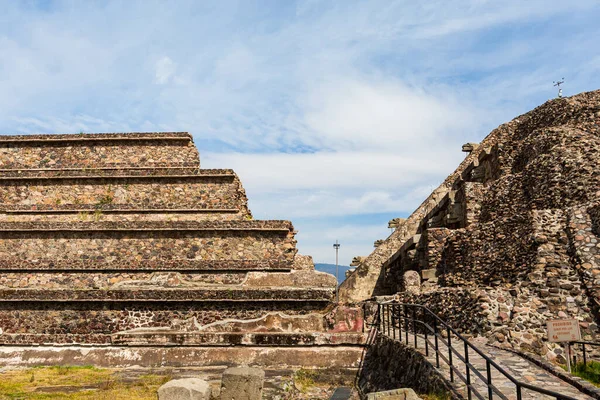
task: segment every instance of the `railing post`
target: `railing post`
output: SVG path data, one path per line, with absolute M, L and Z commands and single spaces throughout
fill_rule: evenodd
M 403 305 L 403 311 L 405 319 L 405 336 L 406 344 L 407 346 L 409 341 L 408 334 L 409 333 L 408 330 L 409 324 L 407 312 L 406 307 L 406 305 Z
M 436 367 L 439 368 L 440 367 L 439 358 L 439 352 L 438 335 L 437 318 L 434 317 L 434 335 L 435 347 L 436 363 Z
M 390 307 L 392 316 L 391 321 L 392 319 L 392 334 L 394 341 L 396 338 L 396 327 L 397 317 L 395 313 L 395 305 L 391 305 Z
M 582 343 L 583 351 L 583 368 L 586 369 L 587 365 L 587 359 L 586 352 L 585 343 Z
M 387 336 L 390 337 L 390 305 L 386 303 L 385 308 L 386 320 L 387 332 Z
M 470 373 L 469 360 L 468 345 L 466 339 L 464 342 L 464 355 L 465 359 L 466 377 L 467 392 L 468 396 L 468 400 L 472 400 L 471 385 Z
M 424 331 L 425 345 L 425 355 L 428 356 L 429 356 L 429 351 L 428 334 L 428 328 L 426 327 L 424 327 Z
M 415 311 L 415 307 L 412 307 L 412 315 L 413 327 L 414 345 L 415 348 L 418 348 L 417 337 L 417 332 Z
M 391 304 L 389 304 L 387 305 L 388 313 L 388 336 L 392 336 L 390 334 L 390 330 L 394 331 L 393 330 L 392 321 L 391 308 Z
M 516 386 L 517 394 L 517 400 L 522 400 L 522 396 L 520 383 L 519 385 L 517 382 Z
M 449 360 L 450 374 L 450 381 L 454 383 L 454 373 L 453 368 L 452 353 L 451 336 L 451 332 L 449 327 L 447 327 L 448 345 Z
M 402 339 L 402 320 L 400 314 L 400 307 L 399 305 L 395 305 L 394 307 L 397 320 L 398 320 L 398 336 L 400 343 Z
M 490 361 L 486 359 L 486 366 L 487 378 L 488 398 L 490 400 L 492 400 L 493 396 L 492 382 L 491 367 Z
M 378 302 L 377 322 L 378 327 L 380 332 L 383 333 L 383 327 L 382 308 L 382 304 L 379 304 Z

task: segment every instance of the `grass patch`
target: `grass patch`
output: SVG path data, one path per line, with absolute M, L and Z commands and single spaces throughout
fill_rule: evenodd
M 313 370 L 304 369 L 300 369 L 295 372 L 294 377 L 294 383 L 298 390 L 299 390 L 303 393 L 305 393 L 307 389 L 315 384 L 315 379 L 317 376 L 317 372 Z
M 443 391 L 438 392 L 425 394 L 421 394 L 418 396 L 420 396 L 425 400 L 449 400 L 453 399 L 451 393 Z
M 157 391 L 160 386 L 171 379 L 171 375 L 144 375 L 132 381 L 122 381 L 117 371 L 89 366 L 55 366 L 51 367 L 38 367 L 0 372 L 0 399 L 20 399 L 43 400 L 57 399 L 74 400 L 155 400 Z
M 590 382 L 597 386 L 600 386 L 600 362 L 592 361 L 585 365 L 582 363 L 578 363 L 572 366 L 572 375 L 577 376 Z M 563 368 L 567 368 L 563 366 Z

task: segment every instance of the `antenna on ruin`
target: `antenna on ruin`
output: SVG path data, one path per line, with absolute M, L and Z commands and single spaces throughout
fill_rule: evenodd
M 564 77 L 561 80 L 557 81 L 553 81 L 554 85 L 552 85 L 558 87 L 558 93 L 557 98 L 562 98 L 562 90 L 559 86 L 565 82 Z
M 336 255 L 336 302 L 338 301 L 339 297 L 339 277 L 338 279 L 339 273 L 339 269 L 338 256 L 340 245 L 337 239 L 335 244 L 333 244 L 333 248 L 335 249 Z

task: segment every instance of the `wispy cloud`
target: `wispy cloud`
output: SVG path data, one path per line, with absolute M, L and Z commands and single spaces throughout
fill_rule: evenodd
M 429 189 L 441 181 L 463 157 L 459 144 L 480 139 L 495 126 L 555 95 L 550 82 L 564 76 L 567 80 L 566 94 L 600 88 L 600 56 L 596 42 L 600 34 L 600 7 L 597 0 L 580 0 L 568 3 L 518 0 L 415 1 L 224 1 L 216 3 L 183 0 L 169 3 L 139 1 L 75 2 L 69 1 L 19 2 L 0 0 L 0 133 L 172 130 L 188 130 L 193 133 L 205 167 L 233 167 L 242 176 L 256 218 L 298 218 L 300 251 L 329 254 L 317 244 L 329 240 L 330 222 L 352 233 L 352 246 L 371 245 L 379 229 L 366 219 L 359 223 L 348 223 L 353 216 L 375 213 L 407 214 L 418 204 Z

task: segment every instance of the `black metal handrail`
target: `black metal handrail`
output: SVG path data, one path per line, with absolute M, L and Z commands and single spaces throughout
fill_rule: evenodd
M 455 375 L 466 385 L 468 399 L 471 400 L 473 395 L 480 400 L 493 399 L 495 394 L 499 399 L 509 400 L 492 382 L 492 369 L 499 372 L 515 385 L 516 395 L 517 400 L 522 400 L 522 391 L 525 389 L 561 400 L 578 400 L 572 397 L 526 383 L 517 379 L 440 318 L 425 306 L 416 304 L 394 303 L 380 303 L 370 302 L 377 305 L 377 310 L 372 324 L 384 335 L 396 340 L 396 330 L 398 330 L 398 340 L 402 341 L 403 332 L 406 344 L 409 344 L 409 331 L 412 331 L 414 339 L 414 347 L 418 348 L 418 334 L 422 333 L 425 344 L 425 355 L 429 357 L 429 348 L 432 347 L 435 352 L 436 367 L 440 368 L 440 359 L 449 366 L 450 382 L 455 382 Z M 469 360 L 469 354 L 470 350 L 483 358 L 486 364 L 486 370 L 485 377 Z M 472 381 L 475 377 L 481 380 L 487 388 L 487 397 L 480 393 L 474 386 Z M 464 354 L 459 353 L 452 341 L 453 334 L 464 351 Z M 459 370 L 455 362 L 455 357 L 465 365 L 464 371 Z M 444 354 L 440 348 L 440 340 L 446 347 L 447 354 Z M 441 335 L 443 330 L 446 334 L 446 339 Z M 419 319 L 416 314 L 421 314 Z M 433 342 L 429 341 L 432 336 Z
M 569 346 L 571 346 L 575 344 L 577 344 L 581 345 L 582 349 L 583 357 L 583 368 L 585 369 L 587 366 L 587 356 L 586 345 L 592 347 L 600 347 L 600 343 L 596 342 L 582 341 L 573 341 L 569 342 Z M 577 366 L 577 359 L 575 354 L 573 354 L 573 364 Z

